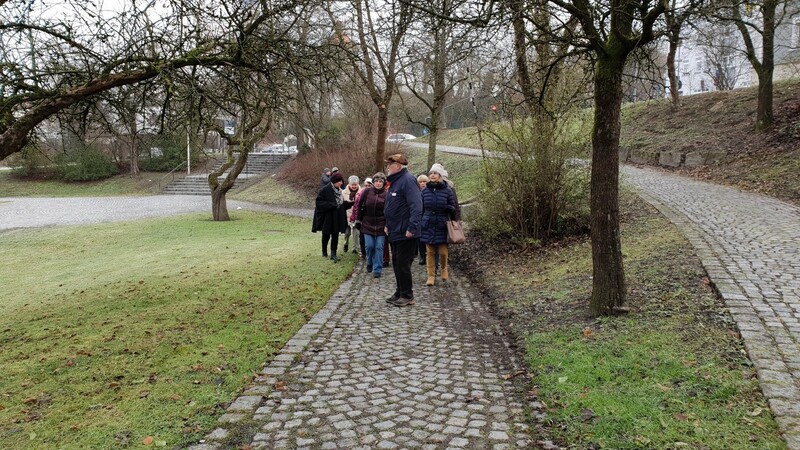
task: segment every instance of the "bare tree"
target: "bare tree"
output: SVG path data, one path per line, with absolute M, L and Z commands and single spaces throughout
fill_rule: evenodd
M 157 78 L 167 85 L 172 83 L 168 74 L 186 67 L 239 67 L 266 73 L 274 70 L 273 58 L 262 58 L 272 50 L 292 50 L 291 58 L 314 58 L 308 47 L 283 45 L 293 37 L 282 31 L 291 27 L 296 10 L 312 7 L 311 3 L 295 0 L 209 5 L 170 0 L 158 8 L 150 8 L 150 4 L 125 3 L 119 11 L 98 13 L 89 0 L 77 0 L 67 4 L 57 15 L 46 16 L 46 9 L 37 8 L 38 2 L 13 3 L 0 9 L 0 44 L 2 48 L 0 70 L 0 159 L 21 150 L 36 127 L 50 117 L 99 93 Z
M 351 60 L 356 76 L 366 88 L 372 101 L 377 109 L 377 129 L 375 159 L 375 170 L 382 171 L 384 164 L 386 139 L 388 124 L 389 110 L 400 70 L 400 56 L 403 40 L 414 17 L 414 10 L 408 2 L 394 1 L 381 3 L 368 0 L 350 0 L 355 14 L 355 20 L 351 28 L 343 27 L 337 39 Z M 357 35 L 357 43 L 353 44 L 349 36 Z
M 698 27 L 696 31 L 697 42 L 702 48 L 702 52 L 706 62 L 704 73 L 712 79 L 716 89 L 721 91 L 734 89 L 743 71 L 743 66 L 738 60 L 743 55 L 739 47 L 738 31 L 728 23 L 717 23 L 712 27 Z
M 662 2 L 655 4 L 630 0 L 611 0 L 606 3 L 591 3 L 584 0 L 549 0 L 549 2 L 568 14 L 580 23 L 580 33 L 575 36 L 576 43 L 590 49 L 596 61 L 594 76 L 594 125 L 592 134 L 591 211 L 591 227 L 593 266 L 593 286 L 589 312 L 595 315 L 612 314 L 625 304 L 626 293 L 619 223 L 619 164 L 620 114 L 623 95 L 622 78 L 627 58 L 636 48 L 652 41 L 657 37 L 655 25 L 666 9 L 666 4 Z
M 480 28 L 467 26 L 449 19 L 465 2 L 450 0 L 431 0 L 424 3 L 427 11 L 435 11 L 437 14 L 426 14 L 409 33 L 407 47 L 408 63 L 403 71 L 404 85 L 424 107 L 426 113 L 424 117 L 413 118 L 408 109 L 404 108 L 408 120 L 427 128 L 429 132 L 429 145 L 427 159 L 427 168 L 436 162 L 436 148 L 438 132 L 441 126 L 447 97 L 452 95 L 454 88 L 468 80 L 469 68 L 459 71 L 486 41 L 486 31 Z M 481 67 L 472 67 L 472 71 L 479 71 Z
M 765 0 L 757 3 L 737 0 L 723 0 L 714 5 L 719 12 L 715 14 L 716 18 L 733 23 L 740 32 L 745 49 L 745 54 L 747 58 L 757 75 L 759 84 L 755 127 L 757 131 L 763 131 L 773 124 L 774 120 L 773 111 L 773 75 L 775 67 L 775 31 L 778 26 L 798 14 L 796 3 L 783 0 Z M 758 54 L 759 40 L 761 53 Z

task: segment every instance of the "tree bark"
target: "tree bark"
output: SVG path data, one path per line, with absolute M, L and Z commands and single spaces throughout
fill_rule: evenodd
M 625 285 L 619 225 L 619 167 L 620 113 L 623 94 L 622 79 L 625 57 L 605 54 L 600 57 L 597 64 L 594 85 L 595 111 L 592 147 L 591 198 L 591 233 L 593 264 L 593 288 L 590 303 L 590 311 L 592 315 L 606 315 L 613 314 L 615 309 L 623 305 L 625 301 Z
M 214 221 L 226 221 L 230 220 L 227 208 L 226 201 L 226 196 L 227 190 L 223 190 L 219 186 L 212 189 L 212 215 Z
M 673 30 L 670 30 L 669 35 L 669 48 L 667 58 L 667 70 L 669 82 L 670 96 L 671 102 L 674 107 L 680 106 L 680 101 L 678 81 L 676 72 L 675 61 L 677 51 L 679 44 L 680 31 L 678 29 L 673 35 Z
M 378 105 L 378 127 L 375 158 L 375 169 L 377 173 L 385 170 L 385 149 L 388 125 L 388 108 L 384 105 Z
M 763 19 L 762 54 L 762 62 L 761 66 L 757 71 L 759 82 L 756 127 L 756 131 L 763 131 L 772 125 L 774 121 L 773 112 L 773 83 L 774 61 L 775 17 L 776 1 L 772 0 L 764 1 L 762 8 Z

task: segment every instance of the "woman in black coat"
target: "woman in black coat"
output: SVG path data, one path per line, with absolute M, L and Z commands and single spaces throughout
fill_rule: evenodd
M 343 183 L 343 178 L 341 174 L 337 172 L 331 175 L 331 183 L 321 188 L 316 198 L 314 216 L 312 227 L 312 232 L 322 231 L 322 253 L 323 257 L 328 257 L 327 247 L 330 240 L 330 257 L 334 262 L 338 261 L 337 254 L 339 234 L 344 232 L 348 225 L 346 214 L 346 210 L 350 205 L 344 204 L 341 187 Z

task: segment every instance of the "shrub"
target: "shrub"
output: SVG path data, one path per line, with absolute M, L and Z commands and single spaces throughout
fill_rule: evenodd
M 184 139 L 171 136 L 158 136 L 149 140 L 145 140 L 144 150 L 140 152 L 139 166 L 141 170 L 152 172 L 169 172 L 185 161 L 186 155 L 186 145 Z M 193 165 L 198 161 L 197 153 L 193 151 L 191 156 Z
M 555 121 L 535 117 L 492 126 L 486 135 L 498 156 L 484 161 L 485 188 L 473 219 L 473 230 L 489 239 L 510 239 L 528 245 L 588 230 L 589 216 L 589 182 L 588 171 L 583 164 L 568 161 L 576 146 L 562 137 Z
M 9 158 L 8 162 L 9 166 L 13 167 L 12 175 L 16 177 L 25 178 L 48 178 L 56 175 L 56 169 L 51 158 L 41 148 L 35 140 L 24 147 L 22 151 Z
M 96 148 L 89 146 L 85 146 L 76 150 L 60 155 L 56 161 L 59 175 L 65 180 L 70 181 L 93 181 L 108 178 L 119 173 L 119 168 L 111 159 L 111 158 Z

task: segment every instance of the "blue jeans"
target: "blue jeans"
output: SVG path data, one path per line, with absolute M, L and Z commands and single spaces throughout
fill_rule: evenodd
M 366 254 L 366 260 L 367 266 L 371 266 L 373 273 L 382 273 L 383 257 L 383 251 L 385 236 L 383 235 L 376 236 L 364 233 L 363 234 L 365 240 Z

